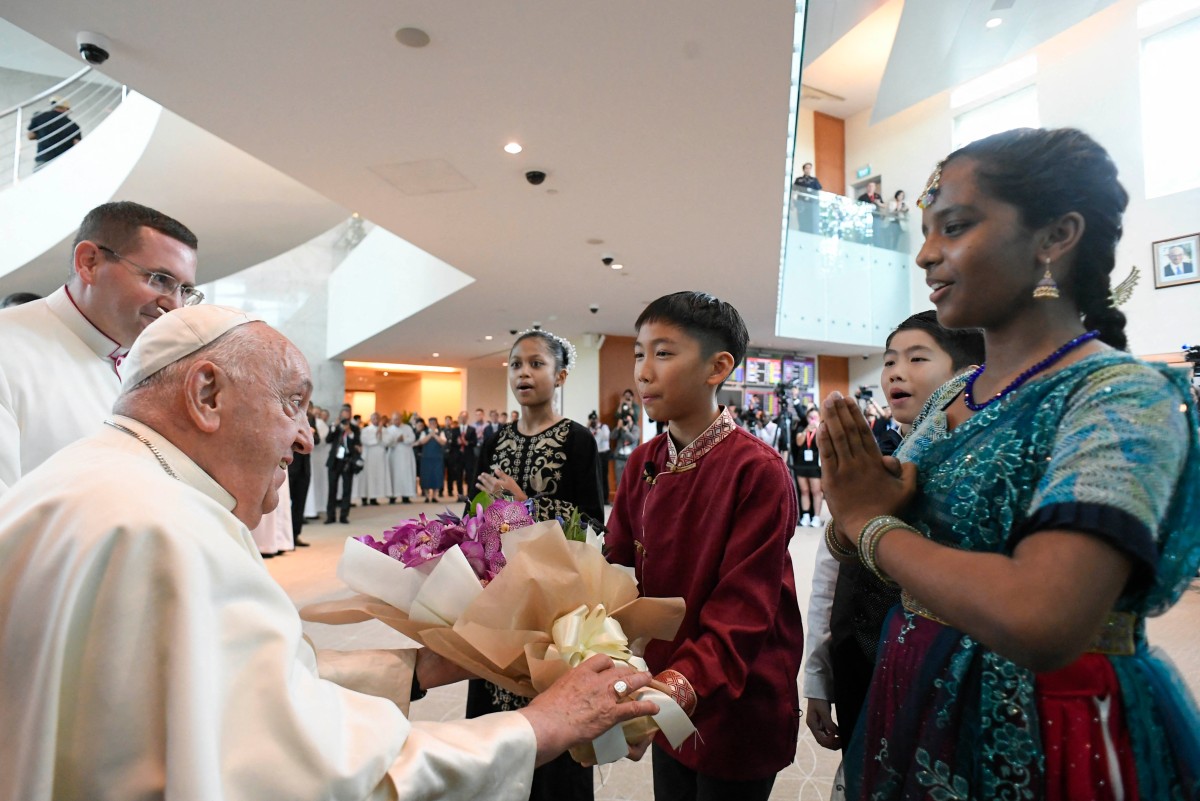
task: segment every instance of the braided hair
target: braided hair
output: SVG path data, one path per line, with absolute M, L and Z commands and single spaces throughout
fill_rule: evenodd
M 1035 229 L 1073 211 L 1085 218 L 1084 231 L 1075 252 L 1074 268 L 1062 289 L 1075 302 L 1086 328 L 1100 331 L 1100 340 L 1115 348 L 1126 350 L 1125 315 L 1111 305 L 1110 276 L 1115 264 L 1115 251 L 1122 234 L 1122 215 L 1128 203 L 1128 194 L 1118 180 L 1116 165 L 1102 146 L 1082 131 L 1070 128 L 1050 129 L 1019 128 L 970 143 L 951 154 L 945 162 L 964 157 L 978 161 L 976 176 L 983 189 L 990 195 L 1019 209 L 1024 225 Z

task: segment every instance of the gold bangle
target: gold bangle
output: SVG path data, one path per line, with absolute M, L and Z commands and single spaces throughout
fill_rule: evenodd
M 824 535 L 826 547 L 836 561 L 844 563 L 852 562 L 858 560 L 858 553 L 857 549 L 844 547 L 837 539 L 834 520 L 832 518 L 826 523 Z
M 898 586 L 896 582 L 886 575 L 877 564 L 877 550 L 879 541 L 889 532 L 896 529 L 908 530 L 919 534 L 919 531 L 898 518 L 890 515 L 884 515 L 872 519 L 864 527 L 860 535 L 858 552 L 861 563 L 884 584 L 888 586 Z

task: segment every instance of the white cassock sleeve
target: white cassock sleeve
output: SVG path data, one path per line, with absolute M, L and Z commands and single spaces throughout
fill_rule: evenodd
M 536 748 L 533 730 L 520 713 L 452 723 L 411 725 L 393 702 L 346 689 L 317 675 L 317 656 L 303 636 L 295 606 L 258 560 L 249 533 L 224 507 L 182 482 L 167 477 L 140 443 L 128 438 L 136 459 L 107 448 L 93 454 L 91 440 L 60 452 L 0 502 L 0 696 L 5 746 L 0 751 L 0 797 L 34 801 L 99 801 L 150 797 L 236 801 L 395 798 L 414 799 L 523 798 L 528 796 Z M 412 664 L 393 674 L 408 687 Z M 167 452 L 173 466 L 187 477 L 182 458 Z

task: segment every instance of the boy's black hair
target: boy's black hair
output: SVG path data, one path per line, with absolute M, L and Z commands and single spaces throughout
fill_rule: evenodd
M 660 297 L 648 305 L 637 319 L 634 330 L 639 330 L 645 323 L 660 322 L 674 325 L 682 329 L 700 343 L 703 358 L 707 358 L 719 352 L 729 352 L 733 357 L 734 368 L 741 365 L 745 357 L 749 337 L 745 322 L 735 307 L 709 294 L 695 291 L 682 291 Z
M 979 329 L 947 329 L 938 322 L 935 311 L 929 310 L 911 316 L 899 324 L 887 338 L 885 346 L 890 349 L 892 339 L 897 333 L 907 330 L 918 330 L 927 333 L 952 360 L 952 367 L 957 373 L 969 366 L 982 364 L 985 359 L 984 337 Z

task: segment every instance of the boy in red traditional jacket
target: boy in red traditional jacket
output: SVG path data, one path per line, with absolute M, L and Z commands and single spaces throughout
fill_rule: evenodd
M 701 292 L 679 292 L 654 300 L 638 318 L 634 378 L 646 412 L 653 420 L 670 423 L 667 431 L 639 447 L 628 459 L 608 525 L 609 560 L 635 567 L 642 596 L 685 598 L 686 615 L 674 642 L 650 641 L 644 654 L 651 671 L 668 686 L 699 732 L 676 750 L 660 735 L 653 745 L 654 796 L 660 801 L 691 799 L 767 800 L 777 772 L 793 761 L 799 725 L 797 678 L 803 650 L 803 633 L 788 545 L 797 525 L 797 503 L 789 472 L 779 453 L 737 425 L 715 397 L 720 387 L 744 357 L 749 334 L 740 315 L 731 305 Z

